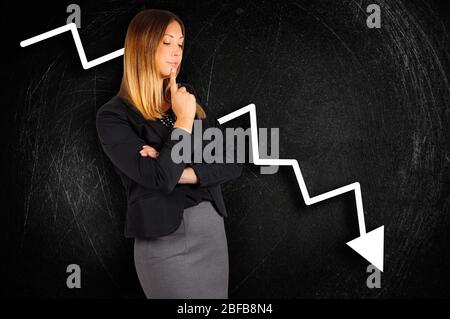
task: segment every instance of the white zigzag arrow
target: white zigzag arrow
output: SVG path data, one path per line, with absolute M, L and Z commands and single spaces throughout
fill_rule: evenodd
M 339 195 L 351 191 L 355 191 L 355 196 L 360 237 L 346 243 L 349 246 L 380 270 L 383 271 L 384 251 L 384 226 L 379 227 L 366 234 L 360 183 L 356 182 L 322 194 L 311 198 L 308 193 L 298 162 L 294 159 L 263 159 L 259 158 L 259 153 L 257 129 L 256 112 L 255 105 L 251 104 L 244 107 L 218 119 L 221 124 L 227 122 L 248 112 L 250 113 L 251 131 L 251 139 L 254 165 L 263 165 L 292 166 L 294 170 L 302 195 L 306 204 L 311 205 L 316 203 Z M 118 57 L 124 54 L 124 48 L 120 49 L 88 62 L 79 36 L 78 30 L 75 23 L 68 24 L 20 42 L 21 47 L 25 47 L 52 37 L 67 31 L 71 31 L 83 68 L 88 69 Z
M 63 26 L 41 34 L 25 40 L 21 41 L 20 44 L 21 47 L 25 47 L 44 40 L 50 38 L 67 31 L 71 31 L 77 50 L 79 56 L 84 69 L 88 69 L 113 59 L 118 57 L 124 54 L 124 48 L 115 51 L 91 61 L 87 61 L 87 60 L 79 34 L 75 23 L 70 23 Z
M 380 270 L 383 271 L 384 241 L 384 226 L 379 227 L 367 233 L 366 232 L 362 199 L 360 183 L 356 182 L 319 195 L 311 198 L 308 193 L 298 162 L 294 159 L 260 159 L 259 154 L 257 128 L 256 109 L 254 104 L 250 104 L 218 119 L 218 123 L 222 124 L 238 117 L 246 113 L 250 113 L 251 135 L 251 139 L 254 165 L 261 165 L 292 166 L 294 170 L 302 195 L 306 204 L 311 205 L 316 203 L 339 195 L 351 191 L 355 191 L 355 196 L 360 237 L 346 243 L 354 250 Z

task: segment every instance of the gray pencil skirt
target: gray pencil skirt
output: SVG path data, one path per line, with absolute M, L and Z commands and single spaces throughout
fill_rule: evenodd
M 228 295 L 229 263 L 227 241 L 223 218 L 209 201 L 202 201 L 198 205 L 190 207 L 184 210 L 182 221 L 178 229 L 169 235 L 153 239 L 147 238 L 135 238 L 134 249 L 134 261 L 138 277 L 143 290 L 147 298 L 158 299 L 164 298 L 171 299 L 198 299 L 202 298 L 227 299 Z

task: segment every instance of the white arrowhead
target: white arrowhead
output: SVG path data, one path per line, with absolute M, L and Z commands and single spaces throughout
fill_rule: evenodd
M 383 272 L 384 241 L 384 226 L 382 226 L 346 243 L 359 254 L 376 267 Z

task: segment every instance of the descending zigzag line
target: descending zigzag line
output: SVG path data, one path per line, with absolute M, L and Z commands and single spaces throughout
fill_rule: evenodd
M 306 204 L 311 205 L 319 202 L 342 194 L 347 192 L 354 191 L 355 195 L 358 221 L 360 236 L 366 235 L 362 198 L 360 183 L 356 182 L 313 197 L 310 197 L 303 178 L 297 159 L 262 159 L 259 157 L 259 153 L 256 111 L 255 104 L 250 104 L 246 106 L 218 119 L 220 124 L 227 122 L 246 113 L 250 113 L 251 135 L 251 139 L 254 165 L 261 165 L 292 166 L 294 170 L 302 195 Z
M 79 56 L 84 69 L 88 69 L 113 59 L 123 55 L 124 53 L 124 48 L 120 49 L 98 58 L 91 61 L 87 61 L 83 46 L 75 23 L 70 23 L 63 26 L 41 34 L 25 40 L 21 41 L 20 44 L 21 47 L 25 47 L 44 40 L 55 36 L 64 32 L 71 31 L 76 47 Z
M 342 194 L 351 191 L 355 191 L 355 196 L 360 237 L 366 233 L 360 183 L 356 182 L 316 196 L 310 197 L 308 192 L 297 160 L 293 159 L 261 159 L 259 156 L 256 110 L 254 103 L 244 107 L 218 119 L 221 124 L 227 122 L 248 112 L 250 113 L 251 133 L 252 139 L 251 139 L 254 164 L 259 165 L 267 165 L 292 166 L 294 170 L 302 195 L 306 204 L 310 205 Z M 20 46 L 24 47 L 44 40 L 50 38 L 67 31 L 71 31 L 81 62 L 84 69 L 88 69 L 118 57 L 124 54 L 124 48 L 120 49 L 91 61 L 87 60 L 75 22 L 63 26 L 41 34 L 20 42 Z
M 246 113 L 250 113 L 252 153 L 254 164 L 259 165 L 292 166 L 294 170 L 302 195 L 306 204 L 311 205 L 316 203 L 351 191 L 355 192 L 356 205 L 360 237 L 346 243 L 367 260 L 383 272 L 384 229 L 384 225 L 368 233 L 366 233 L 360 183 L 356 182 L 322 194 L 312 197 L 309 196 L 298 162 L 294 159 L 263 159 L 259 158 L 259 153 L 256 114 L 255 104 L 251 104 L 218 119 L 221 124 L 229 121 Z M 67 31 L 71 31 L 83 68 L 88 69 L 118 57 L 124 54 L 124 48 L 120 49 L 88 62 L 79 36 L 78 30 L 75 23 L 71 23 L 20 42 L 21 47 L 25 47 L 52 37 Z

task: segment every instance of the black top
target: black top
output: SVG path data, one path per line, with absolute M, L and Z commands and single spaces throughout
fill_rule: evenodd
M 172 160 L 171 155 L 172 149 L 178 143 L 177 139 L 172 140 L 166 127 L 158 121 L 147 121 L 135 107 L 116 94 L 96 112 L 96 126 L 100 143 L 105 155 L 110 159 L 114 169 L 120 178 L 125 189 L 127 203 L 124 235 L 128 238 L 154 238 L 167 235 L 175 231 L 180 225 L 182 221 L 186 192 L 189 188 L 188 184 L 177 184 L 187 163 L 177 163 Z M 198 186 L 207 189 L 213 199 L 212 203 L 221 216 L 228 216 L 220 185 L 241 176 L 243 164 L 222 162 L 208 163 L 188 163 L 195 171 L 200 180 Z M 194 155 L 194 145 L 195 135 L 204 133 L 193 131 L 191 135 L 186 130 L 179 128 L 174 128 L 180 138 L 190 140 L 191 144 L 191 155 Z M 159 156 L 155 159 L 140 156 L 139 152 L 143 145 L 150 145 L 159 151 Z M 212 127 L 222 128 L 216 118 L 202 119 L 202 131 Z M 236 154 L 236 149 L 225 140 L 223 144 L 226 154 L 231 152 Z
M 197 187 L 193 185 L 189 185 L 189 189 L 186 191 L 184 207 L 185 208 L 191 207 L 196 205 L 202 201 L 213 201 L 213 200 L 210 194 L 206 188 L 198 187 Z
M 201 187 L 198 185 L 188 184 L 189 187 L 186 192 L 184 204 L 185 209 L 189 207 L 194 206 L 198 204 L 202 201 L 213 201 L 211 194 L 208 192 L 207 188 Z M 166 111 L 164 116 L 159 120 L 170 132 L 173 130 L 173 126 L 176 120 L 176 116 L 171 108 Z M 193 167 L 193 168 L 195 172 L 195 167 Z M 191 165 L 187 165 L 191 167 Z

